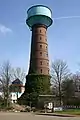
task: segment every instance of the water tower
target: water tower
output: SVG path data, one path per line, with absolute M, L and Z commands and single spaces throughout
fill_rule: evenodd
M 26 23 L 29 27 L 32 32 L 31 50 L 30 60 L 29 73 L 30 74 L 34 72 L 37 72 L 35 73 L 40 74 L 49 75 L 49 65 L 48 50 L 47 34 L 47 29 L 52 23 L 51 15 L 51 11 L 48 7 L 41 5 L 35 5 L 37 6 L 32 6 L 32 7 L 28 9 L 27 14 L 28 15 L 27 18 Z
M 49 92 L 50 84 L 49 66 L 49 64 L 48 49 L 47 34 L 47 30 L 50 25 L 51 27 L 52 21 L 51 16 L 52 12 L 51 11 L 47 6 L 41 5 L 36 5 L 31 7 L 30 7 L 27 12 L 27 16 L 26 23 L 29 27 L 32 33 L 31 44 L 31 45 L 30 62 L 28 74 L 26 77 L 26 83 L 25 87 L 26 93 L 31 93 L 36 92 L 40 94 L 47 94 Z

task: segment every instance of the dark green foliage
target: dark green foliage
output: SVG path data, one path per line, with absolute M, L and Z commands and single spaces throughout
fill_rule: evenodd
M 12 92 L 16 92 L 21 93 L 21 86 L 15 85 L 10 85 L 9 89 L 11 93 Z
M 75 88 L 73 80 L 69 79 L 64 80 L 62 83 L 62 87 L 61 85 L 62 89 L 62 93 L 64 104 L 67 104 L 65 105 L 70 104 L 71 104 L 71 100 L 72 102 L 74 98 L 73 98 L 75 94 Z
M 46 75 L 38 75 L 34 74 L 30 74 L 26 76 L 26 80 L 25 91 L 24 95 L 22 95 L 22 96 L 19 100 L 19 104 L 21 101 L 21 105 L 22 104 L 30 105 L 31 103 L 31 106 L 37 106 L 38 98 L 40 94 L 50 94 L 50 76 Z
M 0 110 L 4 109 L 7 110 L 7 108 L 10 108 L 10 102 L 8 102 L 8 106 L 6 106 L 7 102 L 7 100 L 2 98 L 0 95 Z
M 37 92 L 39 94 L 48 94 L 50 91 L 50 76 L 44 75 L 38 75 L 32 74 L 34 75 L 27 75 L 26 78 L 26 83 L 25 88 L 27 93 Z
M 20 98 L 18 98 L 17 102 L 19 103 L 17 104 L 24 105 L 28 105 L 28 99 L 27 101 L 28 94 L 24 92 Z

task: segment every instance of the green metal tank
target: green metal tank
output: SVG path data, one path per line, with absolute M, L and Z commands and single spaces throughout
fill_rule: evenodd
M 27 18 L 26 22 L 29 27 L 32 28 L 33 26 L 33 25 L 37 24 L 46 25 L 44 26 L 48 27 L 52 24 L 52 20 L 51 17 L 52 11 L 50 10 L 51 9 L 46 6 L 42 5 L 36 5 L 31 7 L 30 7 L 27 12 Z

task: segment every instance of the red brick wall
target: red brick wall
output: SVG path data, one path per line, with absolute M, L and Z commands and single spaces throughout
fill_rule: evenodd
M 47 38 L 47 34 L 46 36 L 47 31 L 46 27 L 42 25 L 34 25 L 34 27 L 32 29 L 32 37 L 31 50 L 31 54 L 30 58 L 31 56 L 30 61 L 30 70 L 33 66 L 35 68 L 32 68 L 36 70 L 38 74 L 42 74 L 47 75 L 49 74 L 49 66 L 48 51 L 48 47 Z

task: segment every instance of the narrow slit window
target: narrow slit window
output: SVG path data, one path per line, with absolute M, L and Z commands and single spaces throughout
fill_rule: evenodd
M 42 65 L 42 61 L 40 61 L 40 65 Z
M 48 61 L 47 63 L 47 67 L 49 65 Z
M 42 74 L 42 70 L 41 68 L 41 72 Z
M 41 57 L 42 56 L 42 52 L 40 52 Z
M 48 53 L 46 53 L 47 58 L 48 57 Z
M 40 36 L 40 41 L 42 39 Z
M 40 32 L 41 34 L 41 29 Z
M 42 48 L 42 45 L 40 45 L 40 48 Z

